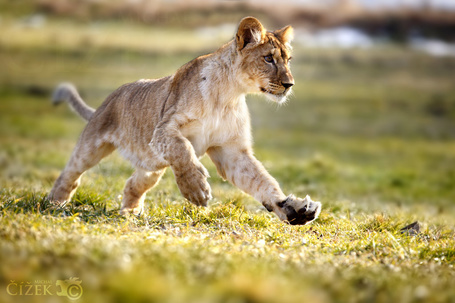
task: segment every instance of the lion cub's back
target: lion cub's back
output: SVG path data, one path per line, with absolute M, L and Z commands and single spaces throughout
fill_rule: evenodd
M 103 103 L 97 110 L 87 126 L 93 134 L 103 138 L 107 142 L 112 143 L 117 147 L 128 145 L 142 145 L 146 147 L 150 141 L 155 127 L 159 120 L 160 110 L 169 90 L 169 77 L 156 80 L 149 79 L 145 80 L 144 79 L 123 85 L 109 95 Z

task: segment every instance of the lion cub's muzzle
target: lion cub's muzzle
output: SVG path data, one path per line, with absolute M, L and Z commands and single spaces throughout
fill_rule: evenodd
M 283 77 L 282 75 L 281 84 L 281 85 L 284 89 L 284 93 L 287 94 L 290 90 L 291 88 L 295 83 L 293 76 L 289 73 L 286 73 Z
M 321 208 L 321 203 L 319 202 L 312 201 L 308 195 L 303 199 L 298 198 L 290 194 L 284 201 L 277 203 L 277 205 L 284 213 L 287 219 L 286 220 L 289 224 L 294 225 L 303 225 L 307 223 L 312 221 L 317 218 L 320 212 Z
M 270 94 L 278 98 L 282 98 L 287 97 L 290 92 L 292 87 L 294 84 L 293 79 L 292 82 L 271 83 L 268 84 L 267 88 L 262 87 L 260 88 L 261 92 Z

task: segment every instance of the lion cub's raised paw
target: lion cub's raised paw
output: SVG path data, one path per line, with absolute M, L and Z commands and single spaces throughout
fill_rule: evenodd
M 210 186 L 207 181 L 207 177 L 209 177 L 207 170 L 201 165 L 186 170 L 183 172 L 174 171 L 177 184 L 182 195 L 188 200 L 192 203 L 199 206 L 207 206 L 208 200 L 212 199 L 211 190 Z
M 277 213 L 282 220 L 287 222 L 292 225 L 303 225 L 312 221 L 317 218 L 321 210 L 321 202 L 312 201 L 308 195 L 303 199 L 296 197 L 293 195 L 289 195 L 285 200 L 276 204 L 279 213 Z

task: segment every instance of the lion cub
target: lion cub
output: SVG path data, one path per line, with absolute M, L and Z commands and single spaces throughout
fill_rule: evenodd
M 260 22 L 252 17 L 245 17 L 240 23 L 235 38 L 212 54 L 199 57 L 181 67 L 174 75 L 159 79 L 149 79 L 123 85 L 111 94 L 96 111 L 86 105 L 72 85 L 64 83 L 58 87 L 54 96 L 54 102 L 66 101 L 88 122 L 65 168 L 55 183 L 48 198 L 58 205 L 70 200 L 80 182 L 81 175 L 115 149 L 133 164 L 136 170 L 126 183 L 121 212 L 138 214 L 142 212 L 145 193 L 157 183 L 169 165 L 172 169 L 181 194 L 193 204 L 205 206 L 211 197 L 211 190 L 207 181 L 208 173 L 198 159 L 207 153 L 216 166 L 220 175 L 262 203 L 268 211 L 272 211 L 282 220 L 292 224 L 304 224 L 317 218 L 321 207 L 320 202 L 313 202 L 308 196 L 303 199 L 284 195 L 277 182 L 253 155 L 249 113 L 244 96 L 249 93 L 262 93 L 278 103 L 284 102 L 295 82 L 289 69 L 290 43 L 293 37 L 293 30 L 290 26 L 271 32 L 266 31 Z

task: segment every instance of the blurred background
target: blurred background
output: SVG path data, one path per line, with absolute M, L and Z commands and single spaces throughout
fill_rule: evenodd
M 53 108 L 48 101 L 52 90 L 61 80 L 73 82 L 90 105 L 97 107 L 110 92 L 122 84 L 144 78 L 157 78 L 174 73 L 176 69 L 193 58 L 213 51 L 234 37 L 238 21 L 249 14 L 257 17 L 271 30 L 292 24 L 296 31 L 292 69 L 296 82 L 293 96 L 285 106 L 278 107 L 255 95 L 249 98 L 257 154 L 286 190 L 301 194 L 309 193 L 324 201 L 350 201 L 366 207 L 394 205 L 425 205 L 429 198 L 434 211 L 453 209 L 455 173 L 455 3 L 450 0 L 330 0 L 310 1 L 283 0 L 237 1 L 205 0 L 201 1 L 181 0 L 28 0 L 16 1 L 0 0 L 0 146 L 0 167 L 2 188 L 29 188 L 47 192 L 65 163 L 78 136 L 85 124 L 65 106 Z M 129 165 L 122 162 L 107 169 L 110 174 L 131 173 Z M 122 189 L 123 179 L 112 190 L 113 196 Z

